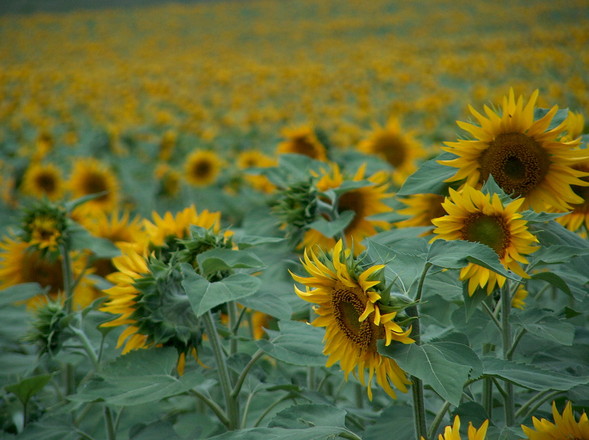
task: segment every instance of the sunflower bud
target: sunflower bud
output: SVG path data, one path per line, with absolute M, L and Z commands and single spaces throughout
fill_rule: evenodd
M 68 314 L 60 300 L 50 300 L 35 310 L 35 319 L 33 323 L 33 327 L 30 332 L 26 337 L 27 341 L 35 343 L 38 346 L 40 354 L 48 353 L 49 355 L 54 356 L 60 351 L 64 342 L 72 336 L 69 326 L 72 316 Z
M 271 205 L 272 212 L 278 218 L 285 229 L 287 237 L 296 238 L 316 219 L 317 207 L 317 191 L 310 180 L 309 181 L 301 182 L 294 184 L 278 193 Z
M 38 248 L 39 250 L 52 252 L 57 250 L 57 246 L 65 242 L 67 235 L 67 215 L 65 209 L 61 206 L 47 202 L 40 202 L 27 210 L 22 221 L 23 240 Z

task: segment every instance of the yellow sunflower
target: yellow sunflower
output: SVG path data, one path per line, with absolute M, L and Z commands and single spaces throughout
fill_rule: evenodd
M 358 254 L 365 248 L 360 242 L 365 238 L 376 234 L 377 228 L 386 229 L 390 226 L 388 222 L 377 220 L 370 220 L 369 217 L 378 214 L 391 211 L 391 208 L 381 200 L 392 197 L 392 194 L 387 192 L 388 188 L 386 172 L 379 172 L 366 179 L 365 174 L 365 166 L 361 166 L 353 177 L 352 181 L 366 180 L 372 183 L 366 186 L 348 191 L 340 195 L 338 199 L 338 209 L 340 213 L 350 210 L 354 212 L 354 217 L 343 232 L 347 243 L 353 244 L 354 253 Z M 329 170 L 324 170 L 323 174 L 317 184 L 317 190 L 324 191 L 340 187 L 346 181 L 338 165 L 333 163 Z M 311 229 L 306 231 L 299 247 L 308 247 L 316 244 L 325 249 L 331 248 L 335 245 L 336 239 L 325 236 L 317 230 Z
M 544 419 L 539 420 L 535 417 L 532 418 L 534 429 L 528 427 L 523 425 L 521 426 L 528 439 L 533 440 L 589 440 L 589 419 L 584 411 L 577 422 L 572 410 L 571 402 L 567 402 L 566 407 L 560 415 L 554 402 L 552 403 L 552 411 L 554 422 Z
M 528 263 L 524 255 L 532 253 L 538 249 L 534 245 L 537 241 L 536 237 L 527 230 L 527 222 L 518 211 L 524 203 L 524 199 L 520 198 L 504 206 L 497 194 L 488 195 L 465 184 L 461 193 L 450 188 L 450 195 L 442 205 L 448 215 L 431 221 L 437 227 L 433 232 L 438 235 L 431 240 L 439 239 L 452 240 L 465 240 L 484 244 L 492 248 L 497 254 L 504 267 L 525 278 L 530 278 L 519 265 Z M 470 262 L 460 273 L 460 280 L 469 280 L 468 288 L 470 296 L 474 293 L 477 287 L 487 287 L 487 294 L 491 293 L 496 285 L 503 286 L 506 278 L 488 269 Z
M 573 191 L 582 199 L 582 203 L 571 203 L 572 212 L 556 219 L 556 221 L 571 231 L 578 231 L 583 225 L 588 232 L 589 230 L 589 186 L 582 186 L 572 185 Z M 574 166 L 574 168 L 580 171 L 585 172 L 589 175 L 589 160 L 585 160 L 579 164 Z M 584 177 L 583 180 L 589 184 L 589 177 Z
M 513 308 L 517 308 L 521 310 L 525 309 L 525 300 L 527 297 L 529 293 L 525 288 L 524 285 L 520 284 L 514 294 L 511 301 L 511 305 Z
M 242 170 L 246 170 L 249 168 L 264 168 L 276 166 L 276 160 L 256 150 L 248 150 L 242 152 L 238 155 L 237 162 L 238 168 Z M 245 174 L 244 179 L 254 188 L 265 193 L 272 193 L 276 188 L 265 175 L 257 175 Z
M 407 207 L 396 211 L 400 214 L 412 217 L 396 223 L 397 227 L 410 227 L 433 226 L 432 220 L 447 214 L 442 205 L 446 197 L 436 194 L 415 194 L 401 200 Z
M 212 229 L 215 233 L 219 231 L 220 227 L 220 220 L 221 216 L 220 212 L 212 212 L 205 210 L 198 214 L 194 206 L 190 206 L 179 212 L 174 216 L 170 212 L 166 212 L 163 217 L 154 211 L 152 214 L 153 222 L 146 219 L 143 222 L 143 226 L 146 233 L 146 239 L 145 248 L 149 243 L 153 246 L 159 247 L 164 245 L 167 238 L 171 236 L 179 238 L 184 238 L 188 235 L 190 226 L 198 226 L 207 229 Z
M 407 177 L 417 169 L 416 164 L 417 159 L 425 156 L 425 152 L 420 144 L 415 138 L 412 132 L 403 131 L 400 122 L 397 118 L 390 118 L 384 127 L 375 125 L 373 130 L 369 137 L 359 143 L 358 148 L 362 152 L 378 156 L 390 164 L 394 169 L 392 176 L 394 182 L 398 185 L 402 185 Z
M 181 185 L 181 174 L 176 170 L 169 166 L 168 164 L 162 163 L 157 166 L 155 170 L 155 177 L 160 181 L 160 187 L 159 194 L 169 197 L 173 197 L 177 196 L 180 191 Z
M 326 328 L 323 353 L 328 356 L 327 368 L 339 362 L 344 372 L 346 380 L 353 369 L 362 384 L 367 387 L 368 396 L 372 400 L 372 382 L 376 374 L 376 381 L 390 397 L 397 398 L 391 385 L 406 393 L 409 382 L 404 371 L 392 359 L 380 355 L 377 350 L 377 340 L 384 340 L 387 347 L 394 341 L 406 344 L 415 342 L 409 336 L 411 329 L 403 330 L 394 320 L 397 312 L 383 313 L 379 301 L 382 297 L 374 288 L 381 282 L 373 279 L 374 275 L 385 266 L 375 265 L 357 274 L 358 262 L 354 260 L 349 249 L 343 249 L 342 241 L 338 241 L 329 254 L 322 259 L 310 249 L 305 249 L 303 263 L 304 268 L 310 276 L 306 277 L 291 274 L 294 280 L 306 287 L 304 291 L 295 286 L 295 291 L 300 298 L 317 305 L 314 309 L 319 316 L 310 324 Z M 368 369 L 368 381 L 364 376 Z
M 57 250 L 58 242 L 62 236 L 62 232 L 57 220 L 50 216 L 35 216 L 27 226 L 30 232 L 30 237 L 29 244 L 32 246 L 36 246 L 41 250 L 46 249 L 50 251 L 53 251 Z
M 563 139 L 570 140 L 576 139 L 581 136 L 584 130 L 584 118 L 583 114 L 569 111 L 567 117 L 565 121 L 566 127 L 566 134 Z
M 190 154 L 187 158 L 185 164 L 185 172 L 186 180 L 190 183 L 197 186 L 204 186 L 209 185 L 215 181 L 220 173 L 222 162 L 218 155 L 214 151 L 199 150 Z
M 61 172 L 57 166 L 53 164 L 42 164 L 34 163 L 29 166 L 23 177 L 21 189 L 23 194 L 32 196 L 38 198 L 46 197 L 50 200 L 58 200 L 63 194 L 65 187 Z
M 169 130 L 164 133 L 160 142 L 159 160 L 164 161 L 168 161 L 171 157 L 177 142 L 177 138 L 178 136 L 176 132 L 172 130 Z
M 106 193 L 79 206 L 82 211 L 92 211 L 99 210 L 110 211 L 116 208 L 119 200 L 119 185 L 118 180 L 114 173 L 109 169 L 107 165 L 94 158 L 75 159 L 75 161 L 69 183 L 70 190 L 75 199 L 83 196 L 105 192 Z
M 55 299 L 64 289 L 63 275 L 60 257 L 54 254 L 45 253 L 18 239 L 6 236 L 0 243 L 0 287 L 5 288 L 24 283 L 37 283 L 47 288 L 49 297 Z M 90 304 L 95 298 L 91 283 L 85 275 L 76 285 L 73 298 L 74 306 L 82 308 Z M 80 254 L 73 253 L 72 262 L 74 277 L 78 278 L 84 271 L 86 267 L 85 258 Z M 46 297 L 42 294 L 27 300 L 27 306 L 32 309 L 46 301 Z
M 317 160 L 325 161 L 327 157 L 325 146 L 320 142 L 316 135 L 314 128 L 308 125 L 297 127 L 287 128 L 282 131 L 282 135 L 286 139 L 278 145 L 276 152 L 279 154 L 298 154 L 307 156 Z
M 579 140 L 566 141 L 557 139 L 567 128 L 566 121 L 552 129 L 548 128 L 559 107 L 555 106 L 541 118 L 534 121 L 535 104 L 538 97 L 538 90 L 534 92 L 525 106 L 521 95 L 516 101 L 513 90 L 509 90 L 509 96 L 504 98 L 501 116 L 485 105 L 486 117 L 470 106 L 470 110 L 481 126 L 459 121 L 458 126 L 473 135 L 476 140 L 460 140 L 456 142 L 447 142 L 443 149 L 459 157 L 439 162 L 445 165 L 458 168 L 457 173 L 447 181 L 458 181 L 466 179 L 466 183 L 474 187 L 480 187 L 491 174 L 501 188 L 510 195 L 526 197 L 522 207 L 541 211 L 551 208 L 563 211 L 568 210 L 571 204 L 582 203 L 582 199 L 572 190 L 571 185 L 587 186 L 589 183 L 580 179 L 588 174 L 574 169 L 573 164 L 587 157 L 587 153 L 574 148 L 579 145 Z
M 438 440 L 461 440 L 460 429 L 461 424 L 460 419 L 458 415 L 456 415 L 452 426 L 446 426 L 443 434 L 439 434 Z M 467 434 L 467 440 L 484 440 L 486 436 L 487 428 L 488 430 L 489 421 L 485 420 L 477 430 L 472 424 L 472 422 L 469 422 L 469 426 Z

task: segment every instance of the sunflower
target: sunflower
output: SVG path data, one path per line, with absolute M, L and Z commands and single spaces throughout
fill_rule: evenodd
M 63 291 L 64 287 L 61 258 L 55 254 L 49 254 L 33 247 L 28 243 L 21 240 L 7 236 L 0 243 L 0 285 L 4 288 L 24 283 L 37 283 L 44 288 L 48 288 L 48 296 L 55 299 Z M 82 308 L 91 303 L 95 298 L 91 283 L 86 276 L 82 276 L 81 280 L 75 286 L 73 300 L 75 306 Z M 72 265 L 75 279 L 81 276 L 86 267 L 86 261 L 81 254 L 72 253 Z M 33 308 L 42 303 L 46 302 L 46 297 L 42 294 L 27 300 L 27 307 Z
M 431 221 L 437 227 L 433 232 L 438 235 L 431 240 L 439 239 L 452 240 L 465 240 L 484 244 L 492 248 L 497 254 L 503 266 L 520 276 L 525 278 L 529 277 L 523 270 L 519 264 L 528 262 L 524 255 L 532 253 L 539 248 L 533 246 L 538 240 L 527 230 L 527 222 L 518 211 L 524 203 L 524 198 L 517 199 L 504 206 L 497 194 L 485 194 L 466 184 L 460 193 L 450 188 L 450 195 L 442 205 L 448 215 Z M 460 280 L 469 280 L 468 289 L 471 296 L 477 288 L 487 286 L 487 294 L 491 293 L 496 285 L 503 286 L 506 278 L 488 269 L 470 262 L 460 273 Z
M 165 196 L 169 197 L 173 197 L 177 196 L 180 191 L 181 185 L 181 174 L 176 170 L 171 167 L 166 163 L 162 163 L 157 166 L 154 173 L 155 177 L 159 180 L 160 185 L 159 194 Z
M 46 197 L 50 200 L 56 200 L 60 198 L 64 191 L 65 187 L 61 172 L 57 166 L 53 164 L 42 164 L 34 163 L 29 166 L 23 177 L 21 189 L 23 194 L 32 196 L 38 198 Z
M 407 207 L 396 211 L 400 214 L 412 217 L 396 223 L 399 228 L 408 227 L 433 226 L 432 220 L 439 217 L 447 215 L 442 205 L 446 197 L 436 194 L 416 194 L 401 200 Z
M 564 439 L 585 440 L 589 440 L 589 419 L 584 411 L 577 422 L 572 410 L 571 402 L 567 402 L 564 411 L 560 415 L 553 401 L 552 408 L 554 423 L 546 419 L 539 420 L 535 417 L 532 418 L 534 429 L 528 427 L 523 425 L 521 427 L 529 440 L 559 440 Z
M 526 197 L 522 208 L 530 207 L 535 210 L 541 211 L 551 208 L 563 211 L 569 210 L 570 204 L 583 203 L 583 199 L 572 191 L 571 185 L 587 186 L 589 183 L 580 179 L 588 174 L 574 169 L 573 164 L 587 157 L 587 153 L 574 148 L 579 144 L 579 140 L 567 141 L 557 139 L 567 128 L 566 121 L 552 129 L 548 128 L 559 107 L 555 106 L 542 117 L 534 122 L 535 105 L 539 91 L 534 92 L 525 107 L 521 95 L 516 101 L 513 90 L 509 90 L 509 96 L 504 98 L 501 116 L 488 107 L 484 107 L 487 118 L 470 106 L 471 111 L 481 126 L 459 121 L 458 125 L 475 137 L 475 140 L 460 140 L 456 142 L 447 142 L 443 149 L 459 157 L 439 162 L 445 165 L 458 168 L 457 173 L 447 181 L 459 181 L 466 178 L 466 183 L 474 187 L 480 187 L 491 174 L 501 188 L 507 193 L 517 197 Z
M 237 161 L 238 168 L 242 170 L 246 170 L 249 168 L 264 168 L 276 166 L 276 160 L 267 156 L 256 150 L 242 151 L 238 156 Z M 244 179 L 254 188 L 265 193 L 272 193 L 276 188 L 266 176 L 260 175 L 245 174 Z
M 525 300 L 527 297 L 529 293 L 525 288 L 524 286 L 520 284 L 513 295 L 512 299 L 511 300 L 511 305 L 513 308 L 517 308 L 521 310 L 525 309 Z
M 456 415 L 452 426 L 446 426 L 443 434 L 439 434 L 438 440 L 461 440 L 460 429 L 461 424 L 460 419 L 458 415 Z M 485 420 L 477 430 L 472 424 L 470 421 L 467 435 L 467 440 L 484 440 L 486 436 L 487 428 L 488 430 L 489 421 Z
M 278 145 L 276 152 L 279 154 L 298 154 L 307 156 L 313 159 L 324 161 L 327 159 L 326 148 L 318 139 L 314 129 L 310 126 L 307 125 L 293 128 L 287 128 L 282 131 L 282 135 L 286 139 Z
M 177 138 L 178 136 L 176 132 L 172 130 L 169 130 L 164 133 L 160 142 L 159 156 L 159 160 L 164 161 L 168 161 L 171 157 L 175 147 L 177 143 Z
M 572 211 L 570 213 L 556 219 L 556 221 L 571 231 L 578 231 L 583 225 L 588 232 L 589 230 L 589 186 L 582 186 L 572 185 L 573 191 L 582 199 L 582 203 L 575 203 L 571 204 Z M 574 166 L 574 168 L 580 171 L 585 172 L 589 175 L 589 160 L 586 160 L 581 163 Z M 584 177 L 583 180 L 589 183 L 589 177 Z
M 583 114 L 569 111 L 567 117 L 565 121 L 566 127 L 566 136 L 563 138 L 567 140 L 572 140 L 577 138 L 581 136 L 584 130 L 584 118 Z
M 356 255 L 365 248 L 360 243 L 364 238 L 376 234 L 377 228 L 386 229 L 390 226 L 386 221 L 372 220 L 368 217 L 378 214 L 391 211 L 391 208 L 381 201 L 393 195 L 387 192 L 386 172 L 379 172 L 366 179 L 369 184 L 365 186 L 345 192 L 339 196 L 337 208 L 339 213 L 346 211 L 354 211 L 354 217 L 344 230 L 345 241 L 352 244 Z M 338 165 L 332 163 L 329 170 L 324 170 L 323 174 L 317 184 L 317 189 L 321 192 L 340 187 L 346 181 Z M 316 244 L 325 249 L 333 247 L 336 239 L 325 236 L 316 230 L 310 229 L 304 233 L 300 248 Z M 351 180 L 356 182 L 365 180 L 365 165 L 363 165 L 357 171 Z
M 74 197 L 77 198 L 93 194 L 105 193 L 79 206 L 82 211 L 94 211 L 99 210 L 110 211 L 116 208 L 119 200 L 119 185 L 117 177 L 113 173 L 105 164 L 94 158 L 87 158 L 83 159 L 77 159 L 74 163 L 73 169 L 69 183 L 69 187 Z
M 394 320 L 398 312 L 384 313 L 380 302 L 381 296 L 375 288 L 381 282 L 374 279 L 376 274 L 383 269 L 384 265 L 375 265 L 358 274 L 358 261 L 354 260 L 349 249 L 344 250 L 341 239 L 335 245 L 329 254 L 320 259 L 311 249 L 305 249 L 303 263 L 304 268 L 310 276 L 306 277 L 291 274 L 295 281 L 306 286 L 305 292 L 295 286 L 295 291 L 300 298 L 318 305 L 314 309 L 319 316 L 310 324 L 319 327 L 326 327 L 323 353 L 329 357 L 325 366 L 330 367 L 339 361 L 347 380 L 349 373 L 356 369 L 355 373 L 362 384 L 367 387 L 368 397 L 372 399 L 372 383 L 375 373 L 377 382 L 390 397 L 397 398 L 391 384 L 406 393 L 409 382 L 404 371 L 391 359 L 380 355 L 377 350 L 377 341 L 383 339 L 388 347 L 393 341 L 408 344 L 414 342 L 409 336 L 411 329 L 403 330 Z M 368 370 L 368 382 L 365 378 L 365 370 Z
M 425 152 L 420 144 L 414 137 L 413 132 L 405 132 L 402 128 L 399 120 L 395 118 L 390 118 L 384 127 L 376 125 L 369 137 L 359 143 L 358 149 L 362 152 L 380 157 L 391 165 L 394 169 L 392 176 L 394 182 L 398 185 L 402 185 L 408 175 L 412 174 L 417 169 L 416 164 L 416 159 L 424 156 Z
M 185 172 L 186 180 L 190 183 L 197 186 L 205 186 L 215 182 L 220 172 L 222 161 L 216 153 L 212 151 L 198 150 L 188 156 L 185 163 Z
M 168 237 L 184 238 L 188 235 L 190 226 L 198 226 L 207 229 L 212 229 L 215 233 L 219 231 L 220 227 L 220 212 L 212 212 L 205 210 L 198 214 L 194 206 L 190 206 L 179 212 L 174 216 L 170 212 L 166 212 L 163 217 L 154 211 L 152 214 L 153 222 L 146 219 L 142 222 L 146 233 L 146 246 L 149 244 L 158 247 L 164 246 Z

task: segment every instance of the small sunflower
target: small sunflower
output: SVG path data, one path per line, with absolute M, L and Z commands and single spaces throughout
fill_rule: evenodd
M 525 288 L 524 286 L 520 284 L 516 290 L 513 296 L 511 301 L 511 305 L 513 308 L 517 308 L 521 310 L 525 309 L 525 300 L 527 297 L 529 293 Z
M 168 164 L 162 163 L 157 166 L 155 170 L 155 176 L 159 181 L 160 185 L 159 194 L 165 196 L 169 197 L 173 197 L 177 196 L 180 191 L 181 187 L 181 174 L 176 170 L 169 166 Z
M 584 226 L 587 231 L 589 231 L 589 186 L 582 186 L 572 185 L 572 190 L 582 199 L 582 203 L 575 203 L 571 204 L 572 211 L 564 216 L 556 218 L 556 221 L 571 231 L 576 232 Z M 589 174 L 589 159 L 573 167 L 576 169 Z M 589 183 L 589 177 L 584 177 L 583 180 Z
M 61 258 L 56 254 L 47 253 L 33 247 L 29 243 L 7 236 L 0 243 L 0 285 L 4 288 L 24 283 L 37 283 L 49 289 L 48 294 L 50 298 L 56 299 L 64 288 Z M 91 283 L 86 276 L 82 276 L 81 280 L 75 286 L 73 300 L 75 306 L 82 308 L 91 303 L 95 298 Z M 72 253 L 72 262 L 74 277 L 78 278 L 85 271 L 86 265 L 85 258 L 80 254 Z M 46 297 L 42 294 L 27 300 L 27 307 L 33 308 L 42 303 L 46 302 Z
M 69 187 L 74 197 L 77 198 L 93 194 L 104 193 L 100 196 L 87 202 L 80 206 L 83 211 L 88 210 L 100 210 L 109 211 L 116 208 L 119 200 L 119 185 L 118 180 L 114 173 L 105 164 L 94 158 L 86 158 L 75 160 L 69 183 Z
M 412 132 L 407 132 L 402 129 L 400 121 L 396 118 L 390 118 L 384 127 L 376 125 L 368 138 L 359 143 L 358 148 L 361 152 L 378 156 L 390 164 L 394 169 L 392 176 L 394 182 L 398 185 L 402 185 L 407 177 L 417 169 L 416 164 L 416 160 L 421 157 L 425 156 L 425 152 L 420 144 L 415 138 Z
M 204 186 L 212 184 L 217 178 L 221 169 L 222 161 L 216 153 L 212 151 L 198 150 L 188 156 L 185 163 L 185 175 L 188 182 L 196 186 Z
M 46 197 L 50 200 L 58 200 L 63 194 L 65 187 L 61 172 L 57 166 L 53 164 L 31 164 L 24 174 L 21 189 L 23 194 L 32 196 L 36 198 Z
M 589 440 L 589 419 L 584 411 L 577 422 L 572 410 L 571 402 L 567 402 L 564 411 L 560 415 L 554 402 L 552 403 L 552 411 L 554 422 L 544 419 L 539 420 L 535 417 L 532 418 L 534 429 L 523 425 L 521 427 L 529 440 L 562 440 L 566 439 L 577 440 Z
M 432 219 L 447 215 L 442 205 L 446 197 L 436 194 L 415 194 L 401 200 L 407 207 L 396 211 L 400 214 L 410 216 L 408 219 L 395 223 L 399 227 L 417 227 L 424 226 L 433 227 Z
M 431 221 L 437 227 L 433 232 L 438 235 L 431 240 L 443 239 L 448 240 L 465 240 L 484 244 L 492 248 L 497 254 L 504 267 L 525 278 L 529 277 L 523 270 L 520 265 L 528 262 L 524 255 L 532 253 L 539 248 L 533 246 L 538 240 L 527 230 L 527 222 L 518 211 L 524 203 L 523 199 L 518 199 L 504 206 L 497 194 L 488 195 L 465 184 L 461 193 L 450 188 L 450 195 L 442 205 L 448 215 Z M 496 285 L 503 286 L 506 278 L 488 269 L 470 262 L 460 273 L 460 280 L 469 280 L 468 288 L 469 294 L 473 295 L 477 287 L 487 287 L 487 294 L 491 293 Z
M 301 127 L 287 128 L 283 130 L 282 134 L 285 140 L 278 145 L 276 152 L 279 154 L 298 154 L 307 156 L 313 159 L 324 161 L 327 159 L 327 155 L 325 146 L 318 139 L 314 129 L 310 126 L 306 125 Z
M 584 128 L 585 123 L 583 114 L 569 111 L 567 117 L 565 121 L 566 127 L 566 134 L 563 138 L 567 140 L 572 140 L 576 139 L 582 135 Z
M 572 190 L 571 185 L 587 186 L 589 183 L 580 179 L 587 174 L 574 169 L 574 164 L 587 157 L 587 153 L 574 148 L 579 145 L 579 140 L 566 141 L 557 139 L 567 128 L 566 121 L 552 129 L 548 128 L 559 107 L 555 106 L 538 120 L 534 121 L 535 104 L 538 97 L 538 90 L 534 92 L 525 106 L 521 96 L 516 100 L 512 88 L 508 97 L 504 97 L 501 116 L 485 105 L 486 117 L 470 106 L 470 110 L 481 126 L 459 121 L 458 126 L 473 135 L 476 140 L 460 140 L 456 142 L 446 142 L 445 150 L 459 157 L 455 159 L 440 161 L 442 164 L 458 168 L 457 173 L 447 181 L 458 181 L 466 179 L 466 183 L 474 187 L 480 187 L 490 175 L 505 192 L 516 197 L 525 197 L 524 209 L 528 207 L 540 211 L 550 208 L 564 211 L 569 209 L 570 204 L 583 203 L 582 199 Z
M 67 241 L 67 235 L 68 224 L 67 215 L 65 209 L 58 205 L 54 205 L 46 201 L 42 201 L 27 209 L 21 225 L 23 233 L 23 241 L 27 242 L 43 252 L 52 252 L 57 251 L 58 245 Z
M 344 250 L 342 241 L 338 241 L 329 254 L 320 259 L 311 249 L 305 249 L 303 263 L 304 268 L 310 276 L 306 277 L 291 274 L 294 280 L 306 286 L 305 292 L 295 286 L 295 291 L 300 298 L 317 305 L 314 309 L 319 316 L 310 324 L 314 326 L 326 328 L 323 353 L 328 356 L 327 368 L 339 362 L 347 379 L 349 374 L 354 370 L 362 384 L 367 387 L 368 397 L 372 399 L 372 382 L 375 374 L 376 381 L 390 397 L 397 398 L 391 385 L 405 393 L 409 382 L 404 371 L 392 359 L 380 355 L 377 350 L 377 340 L 384 340 L 387 347 L 394 341 L 406 344 L 415 342 L 409 336 L 411 329 L 403 330 L 394 320 L 398 312 L 383 313 L 380 302 L 381 296 L 376 289 L 380 282 L 374 279 L 376 274 L 385 266 L 377 264 L 361 272 L 349 249 Z M 368 382 L 364 377 L 368 369 Z
M 276 166 L 276 160 L 256 150 L 242 151 L 238 156 L 237 161 L 238 168 L 242 170 L 246 170 L 249 168 L 264 168 Z M 244 178 L 253 188 L 265 193 L 270 193 L 274 192 L 276 188 L 265 175 L 257 175 L 245 174 Z
M 178 136 L 176 132 L 172 130 L 169 130 L 164 133 L 160 142 L 159 160 L 164 161 L 168 161 L 171 157 L 173 153 L 177 143 L 177 138 Z
M 365 238 L 376 234 L 377 228 L 386 229 L 390 226 L 386 221 L 372 220 L 368 217 L 378 214 L 391 211 L 391 208 L 381 201 L 393 195 L 387 192 L 386 172 L 379 172 L 366 179 L 370 184 L 366 186 L 348 191 L 339 196 L 337 208 L 338 212 L 353 211 L 355 216 L 343 231 L 347 242 L 352 244 L 356 255 L 365 248 L 360 242 Z M 322 192 L 340 187 L 346 180 L 337 164 L 332 164 L 330 170 L 324 170 L 323 174 L 317 184 L 317 189 Z M 316 244 L 325 249 L 334 247 L 336 240 L 325 236 L 315 229 L 309 229 L 304 235 L 300 247 L 307 247 Z M 351 180 L 356 181 L 365 180 L 365 166 L 361 166 Z
M 452 426 L 446 426 L 443 434 L 439 434 L 438 440 L 461 440 L 460 429 L 461 424 L 460 419 L 458 415 L 456 415 Z M 467 440 L 484 440 L 486 436 L 487 428 L 488 430 L 489 421 L 485 420 L 481 426 L 476 430 L 470 421 L 467 434 Z

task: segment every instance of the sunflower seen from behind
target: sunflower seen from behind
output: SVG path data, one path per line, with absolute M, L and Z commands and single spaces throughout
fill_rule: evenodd
M 335 245 L 330 252 L 315 251 L 309 248 L 305 249 L 302 265 L 309 276 L 299 276 L 291 273 L 294 280 L 306 287 L 304 291 L 295 286 L 295 292 L 303 300 L 315 304 L 314 311 L 318 316 L 310 323 L 317 327 L 325 327 L 324 346 L 323 353 L 328 356 L 325 366 L 329 367 L 339 362 L 346 379 L 352 371 L 367 389 L 368 396 L 372 400 L 372 384 L 375 376 L 377 382 L 390 397 L 397 398 L 393 387 L 405 393 L 409 382 L 405 373 L 394 360 L 377 353 L 377 342 L 383 339 L 386 346 L 395 343 L 411 344 L 415 341 L 409 337 L 412 328 L 404 329 L 394 320 L 398 313 L 394 311 L 385 311 L 385 305 L 380 303 L 383 284 L 379 278 L 379 273 L 385 266 L 375 265 L 364 269 L 360 267 L 359 261 L 354 258 L 350 249 L 344 249 L 341 239 Z
M 192 153 L 186 158 L 185 165 L 185 177 L 188 183 L 195 186 L 206 186 L 215 182 L 220 173 L 222 164 L 222 160 L 215 152 L 206 150 L 197 150 Z
M 50 200 L 54 201 L 62 197 L 65 189 L 65 185 L 61 171 L 56 165 L 49 163 L 45 164 L 37 163 L 32 163 L 27 169 L 24 175 L 20 189 L 23 194 L 37 198 L 41 198 L 45 197 Z
M 584 411 L 577 421 L 573 411 L 571 403 L 569 400 L 561 414 L 553 401 L 552 408 L 553 422 L 546 419 L 539 419 L 535 417 L 532 418 L 533 428 L 523 425 L 521 425 L 527 439 L 532 440 L 589 440 L 589 419 Z
M 461 192 L 449 189 L 450 194 L 442 204 L 448 215 L 432 220 L 436 227 L 433 232 L 437 235 L 431 241 L 439 239 L 450 240 L 463 240 L 485 244 L 496 252 L 502 265 L 507 269 L 524 278 L 529 278 L 520 265 L 529 263 L 525 256 L 534 252 L 538 249 L 535 245 L 538 241 L 535 236 L 528 231 L 527 222 L 519 211 L 525 200 L 521 198 L 504 205 L 498 194 L 486 194 L 465 184 Z M 470 263 L 460 271 L 460 279 L 464 281 L 468 280 L 468 293 L 472 296 L 477 288 L 486 288 L 488 294 L 492 293 L 496 285 L 500 287 L 504 285 L 506 278 L 488 269 L 473 263 Z
M 575 169 L 574 165 L 588 156 L 586 152 L 576 148 L 579 144 L 579 140 L 566 140 L 559 138 L 567 129 L 566 121 L 551 129 L 550 125 L 558 110 L 556 105 L 545 114 L 535 121 L 536 102 L 539 95 L 537 89 L 525 105 L 522 95 L 516 99 L 512 88 L 508 96 L 504 97 L 501 112 L 497 112 L 485 105 L 484 109 L 486 116 L 471 107 L 469 109 L 480 125 L 458 121 L 458 126 L 472 135 L 474 139 L 445 143 L 444 150 L 459 157 L 439 162 L 445 165 L 458 168 L 456 174 L 447 180 L 451 182 L 464 180 L 470 186 L 480 188 L 491 175 L 504 192 L 512 196 L 525 198 L 522 208 L 531 208 L 537 211 L 552 209 L 567 211 L 571 204 L 584 202 L 572 189 L 571 185 L 588 186 L 589 182 L 584 182 L 581 178 L 587 174 Z

